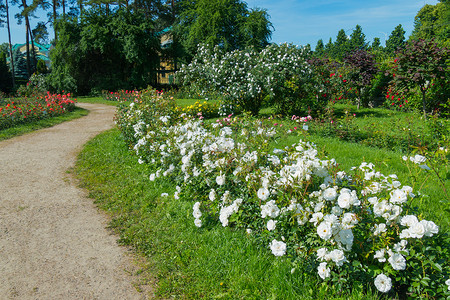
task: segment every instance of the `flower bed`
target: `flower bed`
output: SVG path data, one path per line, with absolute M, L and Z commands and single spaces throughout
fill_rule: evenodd
M 60 115 L 73 110 L 75 107 L 76 98 L 72 100 L 70 93 L 65 95 L 57 94 L 51 94 L 48 91 L 47 96 L 30 99 L 22 98 L 12 102 L 0 107 L 0 130 L 12 127 L 21 124 L 30 123 L 35 121 Z
M 132 102 L 141 97 L 141 95 L 139 91 L 133 90 L 122 90 L 115 92 L 114 92 L 103 90 L 102 92 L 102 96 L 104 100 L 110 101 L 127 102 Z
M 226 118 L 210 125 L 174 112 L 172 100 L 150 96 L 140 104 L 133 103 L 128 107 L 122 107 L 117 116 L 117 122 L 130 146 L 139 158 L 139 162 L 149 164 L 154 171 L 149 177 L 151 181 L 169 177 L 178 185 L 173 197 L 192 202 L 193 223 L 199 228 L 218 225 L 243 228 L 276 256 L 288 256 L 293 262 L 293 271 L 309 272 L 329 283 L 348 289 L 359 284 L 374 285 L 379 292 L 403 296 L 438 298 L 450 296 L 448 234 L 440 232 L 436 224 L 421 217 L 410 204 L 415 195 L 412 188 L 399 182 L 395 174 L 383 175 L 370 163 L 364 162 L 346 172 L 339 169 L 334 159 L 321 159 L 313 144 L 302 141 L 282 149 L 273 148 L 274 141 L 286 134 L 267 122 L 250 118 Z M 409 161 L 423 164 L 425 157 L 414 157 Z

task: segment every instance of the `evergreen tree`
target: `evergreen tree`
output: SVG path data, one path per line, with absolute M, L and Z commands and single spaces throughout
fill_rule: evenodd
M 18 47 L 17 49 L 13 51 L 13 55 L 14 67 L 15 67 L 14 72 L 15 70 L 14 77 L 17 78 L 28 79 L 27 64 L 26 60 L 23 56 L 23 54 L 19 51 Z
M 343 28 L 338 33 L 336 40 L 334 44 L 333 55 L 332 57 L 339 60 L 342 60 L 345 55 L 349 52 L 350 48 L 349 40 Z
M 324 55 L 325 51 L 325 49 L 324 44 L 322 39 L 319 39 L 315 48 L 314 54 L 316 57 L 320 57 Z
M 381 49 L 382 49 L 380 38 L 376 37 L 375 37 L 372 43 L 371 47 L 373 51 L 377 51 Z
M 330 38 L 328 42 L 325 46 L 325 55 L 326 53 L 329 57 L 333 57 L 334 45 L 332 41 L 332 38 Z
M 405 32 L 400 23 L 399 25 L 395 27 L 391 34 L 386 42 L 386 46 L 385 49 L 388 54 L 393 55 L 395 51 L 399 48 L 402 48 L 405 44 Z
M 349 46 L 350 50 L 358 49 L 365 50 L 367 49 L 367 45 L 365 39 L 365 35 L 362 31 L 362 29 L 360 25 L 356 25 L 356 26 L 351 35 L 350 38 L 349 42 Z
M 7 65 L 6 56 L 5 52 L 0 52 L 0 91 L 4 92 L 6 93 L 11 91 L 12 89 L 12 79 L 11 74 Z

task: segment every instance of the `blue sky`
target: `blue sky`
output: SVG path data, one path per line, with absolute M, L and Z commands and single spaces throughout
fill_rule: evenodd
M 259 7 L 267 9 L 275 29 L 272 35 L 272 42 L 279 43 L 287 42 L 299 45 L 311 44 L 313 50 L 319 39 L 323 39 L 325 45 L 331 37 L 335 41 L 338 31 L 343 28 L 349 36 L 357 24 L 361 26 L 367 42 L 372 42 L 374 37 L 380 37 L 382 45 L 397 25 L 401 24 L 406 33 L 406 38 L 410 35 L 414 27 L 414 18 L 418 11 L 426 4 L 434 5 L 439 2 L 435 0 L 276 0 L 246 0 L 249 8 Z
M 279 43 L 287 42 L 299 45 L 311 44 L 313 50 L 319 39 L 323 39 L 325 45 L 331 36 L 334 42 L 339 30 L 344 29 L 349 36 L 357 24 L 361 26 L 368 42 L 372 42 L 374 37 L 380 37 L 382 45 L 397 25 L 401 23 L 408 37 L 412 31 L 414 24 L 414 18 L 420 8 L 427 4 L 435 5 L 438 0 L 275 0 L 246 0 L 249 8 L 259 7 L 267 9 L 275 29 L 272 35 L 272 42 Z M 24 25 L 17 25 L 16 20 L 11 17 L 12 36 L 12 43 L 25 43 Z M 0 29 L 0 44 L 8 41 L 6 27 Z M 33 29 L 39 20 L 45 20 L 45 12 L 36 14 L 43 19 L 31 19 Z M 10 16 L 12 16 L 17 12 L 13 7 Z M 50 37 L 54 36 L 51 32 Z

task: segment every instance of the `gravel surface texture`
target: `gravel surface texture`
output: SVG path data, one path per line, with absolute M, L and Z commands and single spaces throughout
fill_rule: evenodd
M 139 279 L 136 274 L 137 266 L 130 251 L 117 245 L 117 237 L 107 230 L 108 217 L 96 209 L 92 199 L 87 198 L 87 192 L 79 188 L 68 170 L 74 166 L 77 155 L 85 143 L 99 133 L 114 126 L 113 119 L 115 107 L 103 105 L 82 103 L 77 105 L 91 111 L 88 116 L 35 132 L 0 142 L 0 299 L 148 299 L 152 288 L 146 287 L 139 293 L 135 287 Z

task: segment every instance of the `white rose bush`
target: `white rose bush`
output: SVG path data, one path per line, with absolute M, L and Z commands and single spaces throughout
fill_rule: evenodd
M 134 103 L 119 110 L 116 121 L 131 149 L 141 162 L 149 165 L 149 180 L 171 180 L 178 186 L 174 197 L 191 202 L 192 224 L 202 230 L 215 226 L 240 228 L 278 258 L 292 261 L 294 272 L 307 272 L 325 282 L 348 290 L 357 284 L 372 286 L 381 294 L 404 297 L 450 298 L 449 236 L 432 221 L 424 219 L 410 204 L 415 195 L 411 187 L 400 182 L 395 174 L 385 175 L 378 172 L 373 164 L 364 162 L 348 171 L 342 171 L 334 159 L 322 158 L 313 143 L 300 140 L 293 145 L 279 149 L 273 147 L 274 143 L 288 133 L 269 122 L 249 117 L 228 117 L 213 123 L 174 113 L 173 100 L 143 92 L 142 103 Z
M 221 110 L 224 116 L 239 109 L 244 110 L 256 115 L 264 101 L 268 101 L 281 108 L 294 107 L 296 111 L 302 110 L 306 112 L 310 110 L 315 112 L 325 106 L 314 97 L 309 97 L 304 89 L 309 86 L 312 79 L 312 72 L 307 60 L 307 49 L 289 44 L 270 45 L 258 52 L 251 48 L 227 52 L 223 52 L 219 47 L 211 48 L 207 45 L 200 44 L 197 53 L 189 65 L 183 65 L 181 70 L 177 72 L 177 77 L 180 82 L 186 88 L 196 91 L 200 90 L 199 94 L 204 95 L 222 93 L 224 100 Z M 293 93 L 297 96 L 304 93 L 303 98 L 296 101 L 291 97 Z

